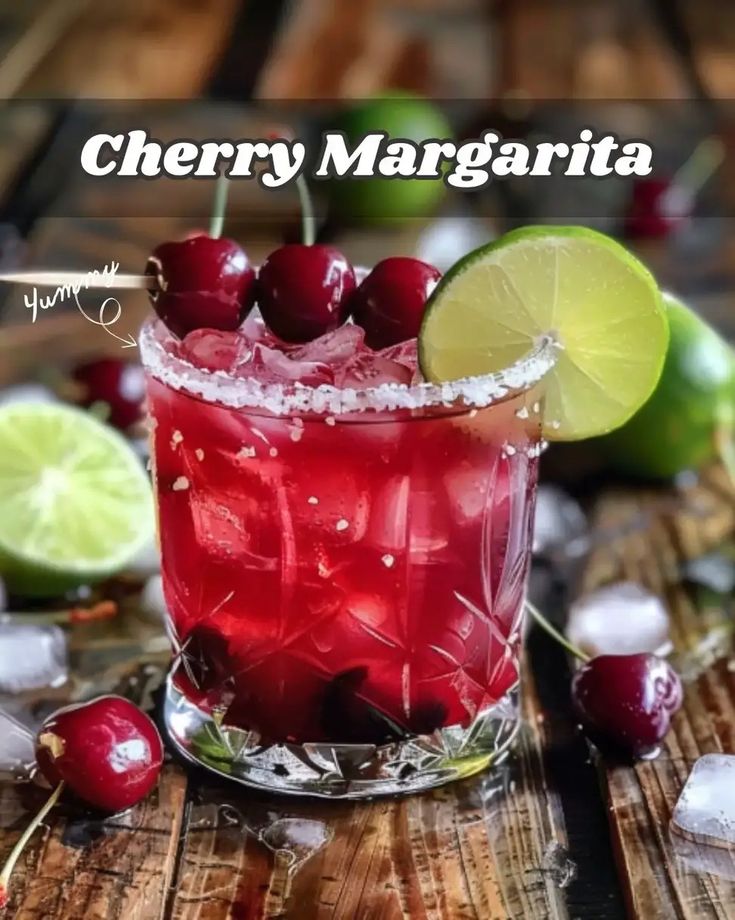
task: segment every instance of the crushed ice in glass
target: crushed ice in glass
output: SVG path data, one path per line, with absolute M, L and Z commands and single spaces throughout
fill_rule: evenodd
M 537 555 L 548 555 L 562 549 L 568 557 L 575 558 L 586 552 L 588 545 L 588 532 L 586 518 L 578 502 L 558 486 L 546 484 L 539 486 L 537 494 L 533 543 L 533 552 Z
M 64 633 L 58 626 L 9 623 L 0 621 L 0 692 L 13 694 L 35 689 L 61 686 L 66 682 L 68 675 L 68 664 L 66 638 Z
M 567 639 L 591 656 L 603 654 L 630 654 L 644 652 L 667 654 L 671 649 L 669 632 L 670 622 L 668 611 L 660 598 L 637 584 L 630 582 L 619 582 L 605 586 L 578 599 L 571 605 L 566 630 Z
M 695 842 L 725 847 L 735 843 L 735 755 L 714 753 L 702 756 L 695 763 L 676 804 L 672 818 L 672 829 Z
M 291 345 L 279 341 L 268 331 L 256 309 L 252 311 L 240 329 L 232 333 L 202 328 L 189 333 L 178 346 L 180 356 L 199 367 L 213 372 L 222 371 L 239 376 L 254 378 L 264 384 L 297 382 L 306 386 L 317 387 L 322 384 L 363 389 L 387 383 L 411 384 L 417 371 L 418 362 L 416 340 L 407 341 L 376 352 L 364 344 L 364 331 L 350 322 L 303 345 Z
M 18 721 L 8 712 L 0 707 L 0 773 L 5 773 L 19 779 L 28 775 L 35 763 L 34 735 L 29 728 Z

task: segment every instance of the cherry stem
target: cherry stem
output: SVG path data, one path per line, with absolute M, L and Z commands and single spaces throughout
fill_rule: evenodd
M 725 154 L 724 144 L 720 138 L 715 136 L 709 136 L 700 141 L 687 159 L 674 174 L 670 183 L 670 187 L 686 191 L 693 197 L 709 179 L 714 173 L 723 161 Z
M 217 180 L 215 188 L 212 216 L 210 221 L 209 236 L 212 238 L 219 238 L 222 234 L 229 190 L 229 181 L 224 175 L 220 175 Z
M 526 600 L 526 608 L 538 625 L 567 650 L 571 654 L 584 662 L 590 661 L 590 657 L 580 649 L 568 641 L 547 619 L 530 601 Z
M 313 207 L 312 197 L 303 174 L 301 174 L 295 179 L 300 201 L 302 220 L 302 242 L 306 245 L 313 245 L 316 238 L 316 220 Z
M 30 838 L 49 812 L 59 800 L 65 785 L 63 780 L 53 791 L 48 799 L 27 827 L 13 848 L 0 874 L 0 910 L 7 902 L 9 881 L 17 861 Z

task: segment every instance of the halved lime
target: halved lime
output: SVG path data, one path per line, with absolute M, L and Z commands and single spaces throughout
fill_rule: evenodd
M 123 569 L 153 532 L 152 486 L 138 458 L 123 437 L 87 413 L 59 404 L 10 404 L 0 409 L 0 572 L 13 592 L 33 596 L 49 596 L 85 583 L 93 583 Z
M 511 231 L 494 242 L 469 254 L 446 274 L 429 299 L 419 339 L 419 357 L 423 374 L 429 381 L 440 382 L 499 371 L 528 353 L 544 336 L 551 335 L 559 346 L 558 361 L 546 379 L 545 437 L 556 440 L 577 440 L 608 432 L 625 423 L 653 392 L 662 370 L 668 342 L 668 323 L 658 287 L 650 272 L 622 246 L 605 235 L 587 228 L 540 226 Z

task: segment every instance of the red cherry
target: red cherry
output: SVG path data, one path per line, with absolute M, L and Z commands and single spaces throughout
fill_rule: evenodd
M 655 756 L 659 744 L 669 729 L 671 715 L 681 707 L 683 693 L 680 678 L 666 661 L 652 654 L 640 653 L 625 655 L 601 655 L 584 664 L 575 674 L 572 683 L 572 697 L 585 731 L 593 741 L 601 747 L 612 747 L 640 757 Z
M 342 324 L 347 316 L 347 302 L 356 287 L 355 275 L 352 267 L 342 253 L 333 247 L 322 245 L 288 244 L 273 252 L 260 267 L 258 283 L 258 302 L 264 319 L 275 335 L 288 342 L 300 343 L 310 341 Z
M 180 338 L 196 328 L 208 328 L 231 330 L 237 329 L 254 304 L 256 275 L 243 249 L 234 240 L 198 235 L 184 240 L 165 242 L 158 246 L 148 259 L 146 274 L 155 276 L 160 290 L 150 292 L 151 301 L 157 314 L 170 330 Z
M 679 200 L 671 194 L 672 185 L 669 179 L 660 177 L 637 178 L 633 185 L 631 198 L 624 224 L 625 237 L 632 239 L 662 239 L 670 235 L 682 222 L 686 217 L 691 204 L 684 200 Z
M 442 276 L 436 268 L 417 259 L 406 257 L 391 257 L 378 263 L 363 281 L 352 298 L 350 305 L 355 321 L 365 329 L 365 342 L 371 348 L 377 350 L 414 338 L 418 335 L 427 299 Z
M 87 407 L 95 403 L 106 403 L 109 408 L 109 423 L 124 431 L 142 417 L 142 406 L 145 394 L 145 382 L 143 369 L 139 365 L 126 362 L 113 358 L 106 358 L 79 365 L 72 371 L 72 378 L 82 387 L 78 400 L 82 406 Z
M 39 768 L 47 780 L 55 787 L 62 781 L 81 799 L 100 810 L 115 812 L 129 808 L 149 794 L 156 784 L 163 760 L 163 748 L 160 736 L 152 720 L 130 701 L 118 696 L 103 696 L 92 701 L 67 707 L 56 712 L 44 722 L 37 736 L 36 755 Z

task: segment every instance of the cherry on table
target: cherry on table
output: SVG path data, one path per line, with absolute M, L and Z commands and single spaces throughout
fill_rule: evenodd
M 351 299 L 350 308 L 355 321 L 364 328 L 366 345 L 377 350 L 417 337 L 419 332 L 427 299 L 442 276 L 436 268 L 420 260 L 408 257 L 391 257 L 378 263 L 362 282 Z
M 681 706 L 683 695 L 681 681 L 669 663 L 649 652 L 624 655 L 601 655 L 589 660 L 574 675 L 572 685 L 572 698 L 586 734 L 601 748 L 610 748 L 640 757 L 654 757 L 659 744 L 669 729 L 671 717 Z
M 244 250 L 234 240 L 199 234 L 183 240 L 165 242 L 156 247 L 148 260 L 145 273 L 157 278 L 158 290 L 150 291 L 150 299 L 158 316 L 172 332 L 180 338 L 196 328 L 209 328 L 230 331 L 238 328 L 251 309 L 255 301 L 256 274 Z
M 129 700 L 113 695 L 60 709 L 44 722 L 37 736 L 36 752 L 39 769 L 52 786 L 57 787 L 62 782 L 79 798 L 93 807 L 109 812 L 117 812 L 129 808 L 147 796 L 156 785 L 163 760 L 163 748 L 160 736 L 153 721 Z
M 163 760 L 163 748 L 160 736 L 152 720 L 130 701 L 118 696 L 103 696 L 88 702 L 70 706 L 58 711 L 45 720 L 36 737 L 36 759 L 39 770 L 53 787 L 52 793 L 16 842 L 0 872 L 0 911 L 8 905 L 9 885 L 14 868 L 28 841 L 67 787 L 81 800 L 95 808 L 110 812 L 122 811 L 134 805 L 151 792 L 157 782 Z
M 310 341 L 342 324 L 347 317 L 347 303 L 356 286 L 354 270 L 343 254 L 335 248 L 325 245 L 287 244 L 270 254 L 260 269 L 258 281 L 258 303 L 264 319 L 274 334 L 286 342 L 301 343 Z
M 88 407 L 96 403 L 105 403 L 109 408 L 108 420 L 114 427 L 124 430 L 128 428 L 141 418 L 145 389 L 144 373 L 141 366 L 114 358 L 103 358 L 78 365 L 72 372 L 72 379 L 81 386 L 78 400 L 81 405 Z

